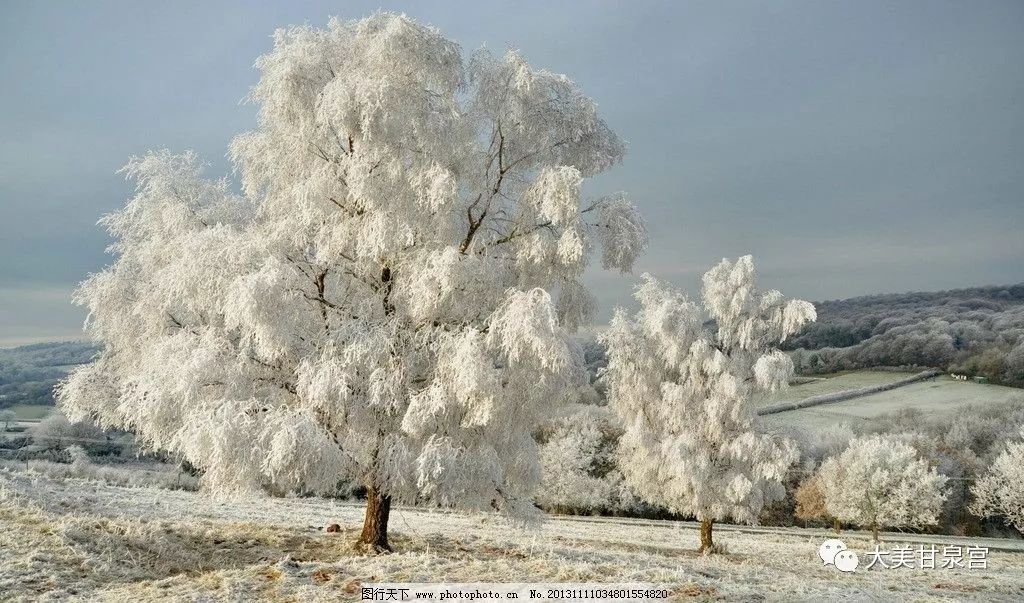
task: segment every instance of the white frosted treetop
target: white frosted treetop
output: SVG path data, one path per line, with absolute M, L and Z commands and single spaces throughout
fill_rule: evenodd
M 604 338 L 609 347 L 608 379 L 611 404 L 627 426 L 620 444 L 621 466 L 628 483 L 649 502 L 705 520 L 755 521 L 765 503 L 781 495 L 780 481 L 797 456 L 792 443 L 756 430 L 754 401 L 761 394 L 785 387 L 794 369 L 791 360 L 775 347 L 815 317 L 814 307 L 806 301 L 784 299 L 778 291 L 758 292 L 752 258 L 746 255 L 733 262 L 726 259 L 703 276 L 702 306 L 646 274 L 635 295 L 641 307 L 633 318 L 618 310 Z
M 302 26 L 277 31 L 273 50 L 256 61 L 262 77 L 250 96 L 259 106 L 258 128 L 234 139 L 230 150 L 244 195 L 233 195 L 228 182 L 205 180 L 194 154 L 153 153 L 128 164 L 138 190 L 125 209 L 103 219 L 115 239 L 116 263 L 83 283 L 77 299 L 90 308 L 89 331 L 107 345 L 100 360 L 72 375 L 59 394 L 69 412 L 135 430 L 154 447 L 179 453 L 203 470 L 208 485 L 225 492 L 257 488 L 329 490 L 341 479 L 359 480 L 400 499 L 513 510 L 525 504 L 537 476 L 536 449 L 529 432 L 546 406 L 561 402 L 582 379 L 579 351 L 566 334 L 589 317 L 594 303 L 579 279 L 597 245 L 605 267 L 628 271 L 647 241 L 642 221 L 622 195 L 582 200 L 581 182 L 621 160 L 625 145 L 598 116 L 594 105 L 567 77 L 531 68 L 515 51 L 498 58 L 482 51 L 465 60 L 459 47 L 436 30 L 399 15 L 383 13 L 356 22 L 332 20 L 325 30 Z

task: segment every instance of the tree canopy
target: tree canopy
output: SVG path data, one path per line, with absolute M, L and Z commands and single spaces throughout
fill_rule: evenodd
M 59 392 L 70 415 L 131 429 L 152 446 L 176 452 L 201 469 L 207 485 L 225 493 L 264 487 L 325 491 L 344 479 L 358 480 L 386 505 L 395 499 L 524 512 L 538 476 L 536 446 L 530 434 L 543 409 L 564 399 L 583 380 L 582 352 L 567 333 L 588 319 L 595 305 L 579 279 L 596 250 L 605 268 L 628 271 L 647 242 L 643 221 L 622 194 L 584 200 L 581 184 L 622 159 L 625 145 L 598 115 L 595 105 L 567 77 L 533 68 L 515 51 L 497 57 L 484 50 L 468 56 L 436 30 L 399 15 L 383 13 L 358 21 L 331 20 L 326 30 L 303 25 L 276 31 L 273 49 L 256 62 L 261 76 L 250 97 L 259 105 L 258 128 L 234 139 L 229 150 L 244 192 L 237 196 L 226 179 L 207 180 L 195 154 L 150 153 L 124 168 L 138 188 L 126 207 L 101 221 L 116 239 L 114 264 L 83 282 L 76 299 L 90 309 L 89 331 L 106 345 L 98 361 L 75 372 Z
M 725 260 L 703 275 L 702 306 L 646 274 L 635 295 L 642 307 L 633 318 L 618 310 L 605 337 L 608 347 L 609 402 L 624 422 L 625 432 L 620 441 L 623 475 L 640 497 L 675 512 L 693 515 L 706 524 L 701 549 L 711 547 L 711 521 L 728 518 L 753 523 L 766 502 L 783 496 L 781 480 L 798 455 L 793 443 L 759 431 L 755 424 L 754 397 L 786 386 L 793 371 L 792 361 L 775 347 L 815 317 L 813 306 L 802 300 L 785 300 L 779 291 L 757 291 L 752 257 L 744 256 L 735 261 Z M 714 329 L 706 327 L 706 318 L 713 319 Z

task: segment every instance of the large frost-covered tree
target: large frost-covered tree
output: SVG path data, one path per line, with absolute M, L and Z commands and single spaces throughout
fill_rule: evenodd
M 792 362 L 775 347 L 816 316 L 810 302 L 784 299 L 778 291 L 757 292 L 752 258 L 744 255 L 735 262 L 724 260 L 703 276 L 703 309 L 679 292 L 646 275 L 635 296 L 642 307 L 632 319 L 618 309 L 604 338 L 608 346 L 607 378 L 610 404 L 623 420 L 626 431 L 620 441 L 621 467 L 626 480 L 640 497 L 676 512 L 694 515 L 701 523 L 701 551 L 711 551 L 713 521 L 727 518 L 747 522 L 755 522 L 764 504 L 784 495 L 781 480 L 798 455 L 792 442 L 757 431 L 754 403 L 757 396 L 786 386 L 793 370 Z M 706 317 L 714 320 L 712 329 L 705 325 Z
M 900 527 L 919 528 L 937 523 L 945 499 L 944 488 L 947 479 L 930 466 L 927 460 L 919 458 L 913 447 L 897 436 L 874 435 L 854 439 L 843 453 L 824 462 L 819 473 L 819 483 L 825 497 L 825 504 L 830 515 L 839 520 L 870 528 L 877 542 L 879 527 Z
M 605 268 L 627 271 L 647 243 L 643 223 L 622 195 L 584 201 L 580 184 L 620 160 L 625 146 L 597 114 L 595 106 L 567 77 L 532 68 L 515 51 L 498 58 L 480 50 L 465 61 L 458 44 L 404 16 L 383 13 L 358 21 L 332 20 L 326 30 L 303 26 L 276 31 L 273 49 L 256 62 L 262 76 L 250 95 L 259 106 L 258 128 L 235 139 L 229 149 L 244 192 L 235 196 L 226 180 L 205 180 L 194 154 L 152 153 L 126 166 L 138 189 L 124 209 L 102 220 L 115 239 L 115 264 L 84 282 L 76 297 L 91 310 L 86 328 L 106 345 L 98 361 L 75 372 L 60 389 L 60 401 L 72 416 L 132 429 L 152 447 L 178 453 L 204 471 L 204 482 L 215 491 L 281 490 L 330 491 L 343 478 L 366 484 L 368 504 L 360 545 L 387 550 L 387 520 L 392 501 L 527 511 L 539 472 L 532 430 L 545 408 L 562 400 L 582 379 L 580 351 L 566 333 L 587 318 L 594 304 L 579 280 L 595 246 Z
M 982 516 L 1002 516 L 1008 524 L 1014 527 L 1019 531 L 1024 532 L 1024 441 L 1009 443 L 992 464 L 988 473 L 977 481 L 971 489 L 975 498 L 971 506 L 971 511 Z M 1024 438 L 1024 430 L 1020 434 Z

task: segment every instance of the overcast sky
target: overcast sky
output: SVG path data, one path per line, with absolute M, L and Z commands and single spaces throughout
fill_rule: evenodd
M 75 282 L 109 262 L 97 217 L 122 205 L 131 191 L 116 171 L 130 157 L 151 148 L 194 149 L 212 164 L 210 175 L 230 173 L 225 153 L 229 139 L 254 125 L 254 107 L 238 103 L 255 82 L 254 59 L 269 48 L 274 28 L 304 22 L 323 26 L 331 14 L 355 19 L 381 8 L 402 11 L 438 27 L 465 48 L 519 49 L 533 65 L 567 73 L 597 102 L 606 120 L 630 145 L 625 162 L 589 185 L 590 192 L 628 191 L 649 222 L 652 245 L 636 271 L 652 271 L 694 292 L 701 273 L 720 258 L 753 252 L 764 284 L 813 301 L 868 294 L 1024 282 L 1024 1 L 811 2 L 444 2 L 376 3 L 354 2 L 5 2 L 0 9 L 0 346 L 45 339 L 80 338 L 83 313 L 68 302 Z M 606 318 L 615 304 L 628 304 L 635 277 L 592 273 L 589 280 Z

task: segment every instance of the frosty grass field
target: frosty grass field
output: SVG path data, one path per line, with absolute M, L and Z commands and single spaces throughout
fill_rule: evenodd
M 793 424 L 812 429 L 845 422 L 853 426 L 870 421 L 882 415 L 906 409 L 918 409 L 931 418 L 951 413 L 962 406 L 992 404 L 1024 399 L 1024 392 L 1018 388 L 956 380 L 944 375 L 887 391 L 835 403 L 803 409 L 788 411 L 765 417 L 767 425 Z M 766 399 L 763 405 L 799 400 L 812 396 L 890 383 L 909 377 L 907 373 L 866 370 L 819 376 L 813 381 L 792 386 Z
M 821 530 L 723 530 L 718 538 L 727 545 L 728 555 L 696 556 L 697 531 L 688 524 L 615 519 L 550 518 L 537 528 L 515 527 L 492 515 L 449 513 L 397 508 L 392 516 L 396 554 L 361 557 L 349 547 L 362 521 L 362 506 L 315 498 L 217 502 L 202 494 L 144 488 L 126 488 L 75 479 L 57 480 L 29 472 L 2 469 L 0 477 L 0 600 L 21 601 L 49 600 L 140 601 L 161 599 L 305 601 L 358 600 L 360 583 L 377 581 L 408 582 L 464 581 L 469 582 L 652 582 L 671 585 L 675 599 L 739 600 L 1018 601 L 1024 599 L 1024 550 L 991 550 L 988 569 L 886 569 L 843 574 L 819 561 L 816 550 L 829 533 Z M 865 534 L 850 532 L 842 536 L 852 551 L 871 550 Z M 931 542 L 991 546 L 994 541 L 931 537 Z M 342 533 L 325 534 L 325 525 L 341 523 Z M 885 536 L 884 550 L 902 539 L 892 534 Z M 1002 540 L 1002 547 L 1013 549 L 1024 542 Z M 905 542 L 922 542 L 922 537 L 906 536 Z
M 33 421 L 42 419 L 53 410 L 52 406 L 32 404 L 17 404 L 7 407 L 12 410 L 20 421 Z

